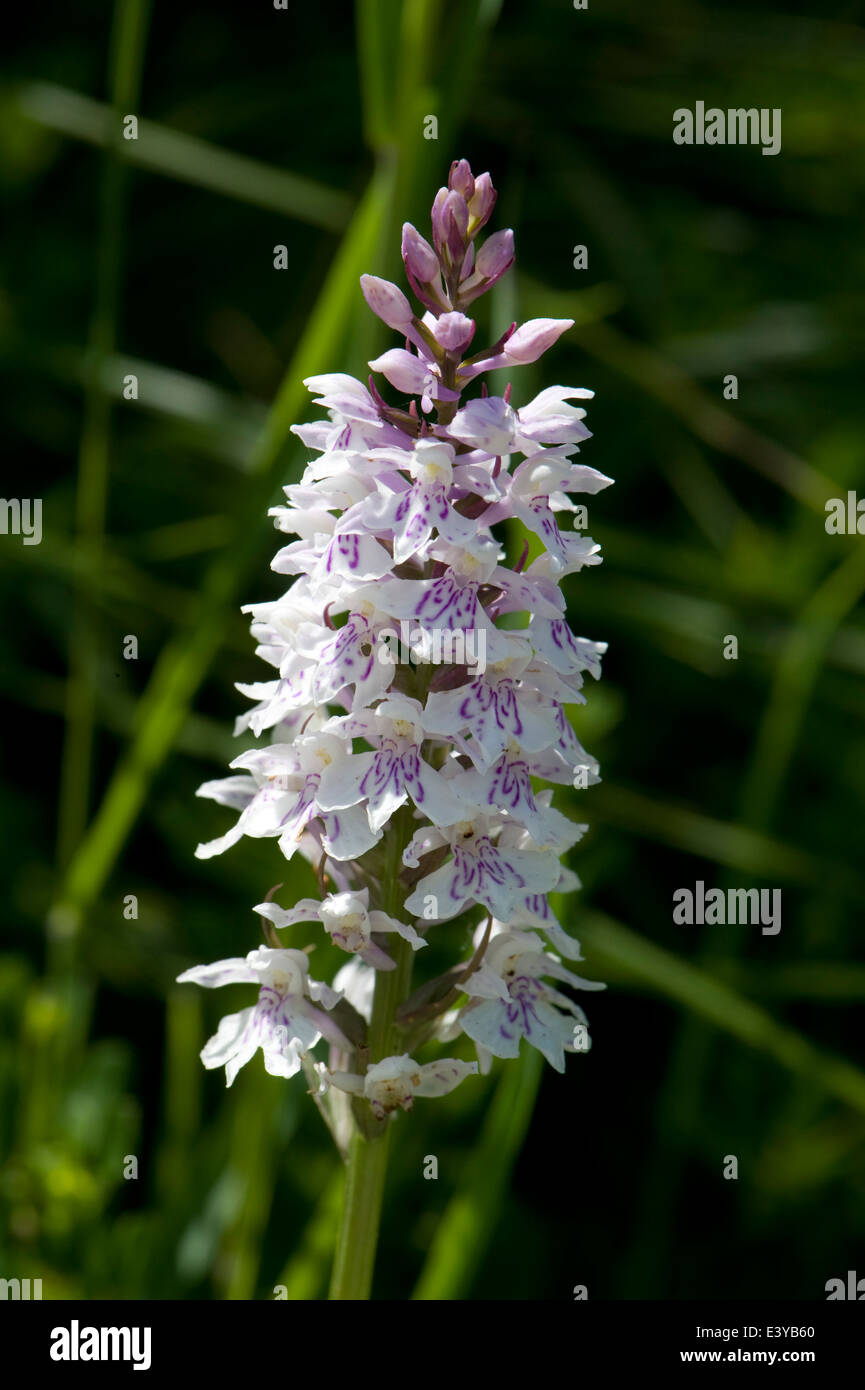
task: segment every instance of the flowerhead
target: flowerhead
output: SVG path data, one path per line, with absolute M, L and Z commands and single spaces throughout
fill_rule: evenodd
M 545 317 L 502 326 L 497 340 L 479 347 L 475 303 L 511 268 L 516 250 L 510 228 L 482 235 L 496 204 L 492 180 L 458 159 L 433 202 L 429 237 L 406 223 L 401 244 L 408 290 L 371 274 L 360 282 L 368 306 L 402 340 L 372 359 L 367 384 L 339 372 L 306 380 L 326 418 L 294 428 L 312 458 L 272 515 L 285 540 L 272 564 L 290 583 L 282 597 L 250 608 L 258 654 L 272 668 L 272 678 L 241 688 L 256 703 L 237 729 L 272 739 L 233 760 L 234 777 L 205 784 L 201 793 L 236 811 L 236 825 L 197 851 L 206 858 L 250 837 L 274 839 L 276 856 L 306 858 L 317 871 L 320 894 L 284 907 L 270 898 L 255 907 L 270 944 L 240 959 L 194 968 L 179 978 L 210 986 L 243 981 L 258 986 L 258 1002 L 225 1020 L 202 1054 L 206 1066 L 225 1065 L 228 1082 L 260 1046 L 268 1071 L 289 1077 L 322 1039 L 329 1044 L 328 1065 L 317 1063 L 316 1089 L 365 1099 L 380 1120 L 423 1096 L 444 1095 L 479 1066 L 456 1058 L 418 1062 L 412 1053 L 436 1033 L 472 1040 L 484 1068 L 492 1057 L 515 1058 L 524 1039 L 560 1071 L 586 1016 L 566 991 L 599 988 L 561 963 L 579 958 L 579 947 L 557 921 L 549 897 L 579 886 L 562 861 L 587 828 L 552 804 L 553 787 L 588 787 L 598 780 L 598 763 L 580 744 L 566 711 L 585 702 L 585 674 L 598 678 L 605 645 L 571 629 L 562 582 L 600 562 L 600 546 L 572 523 L 579 497 L 595 497 L 612 479 L 575 457 L 592 436 L 584 421 L 590 390 L 555 384 L 524 403 L 488 391 L 487 373 L 537 362 L 573 323 Z M 389 973 L 432 940 L 454 946 L 454 965 L 402 1000 L 393 1027 L 405 1050 L 384 1057 L 369 1053 L 370 996 Z M 308 955 L 282 939 L 348 958 L 338 974 L 351 999 L 309 978 Z M 408 661 L 390 659 L 390 641 L 404 623 L 419 636 Z M 481 913 L 473 958 L 459 962 L 459 942 Z M 468 659 L 468 634 L 483 639 L 483 662 Z

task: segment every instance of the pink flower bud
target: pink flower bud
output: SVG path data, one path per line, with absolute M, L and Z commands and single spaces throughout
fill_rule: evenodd
M 389 327 L 398 331 L 405 332 L 412 327 L 414 318 L 411 306 L 407 298 L 397 286 L 376 276 L 365 274 L 360 277 L 361 288 L 367 303 L 372 311 Z
M 459 312 L 450 312 L 442 315 L 435 325 L 434 332 L 436 340 L 447 352 L 462 352 L 471 341 L 475 331 L 475 322 Z
M 469 209 L 472 221 L 472 235 L 482 228 L 489 219 L 496 202 L 497 194 L 493 186 L 489 173 L 483 173 L 475 181 L 474 193 L 469 202 Z
M 475 183 L 468 160 L 462 159 L 452 163 L 448 181 L 449 188 L 461 194 L 468 203 L 474 195 L 475 189 Z
M 574 321 L 569 319 L 561 320 L 545 318 L 528 321 L 515 330 L 504 346 L 503 354 L 507 362 L 516 365 L 523 365 L 533 363 L 550 347 L 554 344 L 562 333 L 573 326 Z
M 469 217 L 468 205 L 464 197 L 455 190 L 448 193 L 443 208 L 443 223 L 448 246 L 453 264 L 460 265 L 464 257 Z
M 411 223 L 405 223 L 403 227 L 402 240 L 402 257 L 409 276 L 420 284 L 429 284 L 435 281 L 440 271 L 438 259 L 432 247 Z
M 431 210 L 431 219 L 433 244 L 440 259 L 443 255 L 446 241 L 446 230 L 444 224 L 444 208 L 450 191 L 446 188 L 440 188 L 435 196 Z
M 435 198 L 431 213 L 434 246 L 443 262 L 447 260 L 451 266 L 461 266 L 465 253 L 469 215 L 468 204 L 460 193 L 446 189 L 440 189 Z
M 515 259 L 513 230 L 505 229 L 495 233 L 487 239 L 478 251 L 475 268 L 477 273 L 487 281 L 496 282 L 510 267 Z

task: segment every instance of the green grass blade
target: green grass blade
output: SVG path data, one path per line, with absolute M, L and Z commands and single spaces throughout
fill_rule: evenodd
M 341 191 L 328 188 L 313 180 L 278 169 L 140 117 L 137 140 L 124 141 L 124 162 L 167 177 L 329 231 L 342 231 L 352 215 L 352 199 Z M 111 109 L 78 93 L 49 83 L 35 83 L 24 86 L 18 93 L 18 109 L 26 117 L 44 127 L 104 148 L 109 144 Z
M 65 867 L 83 834 L 88 818 L 95 721 L 95 691 L 88 672 L 95 662 L 98 643 L 89 593 L 98 580 L 106 514 L 109 464 L 110 402 L 102 391 L 99 376 L 100 361 L 113 352 L 117 328 L 118 302 L 124 257 L 127 174 L 120 154 L 122 113 L 137 106 L 141 82 L 149 7 L 148 0 L 118 0 L 114 12 L 109 69 L 111 107 L 106 109 L 106 150 L 100 195 L 95 301 L 90 324 L 83 425 L 79 449 L 76 500 L 76 529 L 90 565 L 77 586 L 70 637 L 66 727 L 61 764 L 58 816 L 58 860 Z
M 685 1010 L 773 1059 L 776 1063 L 861 1113 L 865 1113 L 865 1072 L 845 1059 L 819 1049 L 797 1031 L 782 1024 L 720 980 L 607 917 L 592 913 L 578 923 L 579 938 L 591 963 L 591 974 L 602 978 L 606 961 L 628 972 L 643 985 L 681 1005 Z
M 807 707 L 819 676 L 826 651 L 842 620 L 847 617 L 865 593 L 865 547 L 856 544 L 844 561 L 834 569 L 805 606 L 798 622 L 789 634 L 776 666 L 770 697 L 759 728 L 753 757 L 743 795 L 743 818 L 751 825 L 762 827 L 769 823 L 782 788 L 783 780 L 792 760 Z
M 286 1288 L 285 1296 L 288 1301 L 306 1301 L 323 1298 L 326 1293 L 329 1275 L 339 1230 L 344 1180 L 344 1172 L 341 1164 L 324 1190 L 303 1232 L 296 1248 L 279 1277 L 278 1283 Z
M 356 0 L 355 9 L 359 68 L 365 142 L 370 150 L 379 153 L 397 144 L 395 125 L 395 84 L 393 76 L 397 60 L 394 44 L 398 32 L 399 0 Z
M 239 1209 L 224 1237 L 217 1265 L 221 1296 L 228 1300 L 246 1301 L 254 1297 L 258 1280 L 263 1234 L 271 1207 L 276 1178 L 277 1143 L 274 1131 L 279 1110 L 284 1106 L 289 1114 L 282 1133 L 289 1139 L 298 1117 L 301 1098 L 295 1088 L 277 1086 L 263 1068 L 251 1070 L 237 1099 L 227 1165 L 243 1195 Z
M 499 1217 L 508 1182 L 531 1120 L 544 1063 L 540 1053 L 526 1045 L 518 1062 L 506 1062 L 487 1111 L 481 1136 L 467 1164 L 465 1179 L 449 1203 L 439 1223 L 422 1272 L 412 1296 L 414 1300 L 456 1300 L 467 1296 Z
M 838 486 L 805 461 L 760 433 L 717 404 L 686 372 L 645 345 L 632 340 L 608 324 L 601 323 L 583 327 L 577 324 L 571 332 L 583 348 L 638 385 L 685 422 L 695 435 L 718 452 L 737 458 L 779 486 L 806 506 L 822 514 L 827 498 L 839 495 Z
M 241 471 L 248 470 L 250 457 L 267 413 L 263 404 L 217 386 L 208 381 L 160 363 L 119 353 L 85 359 L 79 346 L 54 342 L 5 331 L 7 326 L 0 324 L 0 358 L 4 366 L 13 364 L 54 381 L 86 388 L 93 368 L 96 372 L 105 399 L 124 402 L 124 410 L 140 411 L 189 428 L 176 434 L 179 444 L 189 442 L 207 455 Z M 130 374 L 139 381 L 140 393 L 136 400 L 124 401 L 123 381 Z
M 788 844 L 748 826 L 707 816 L 691 807 L 661 800 L 619 785 L 603 784 L 592 790 L 591 815 L 593 820 L 617 826 L 655 842 L 664 844 L 727 868 L 793 883 L 820 884 L 830 874 L 839 889 L 861 897 L 865 884 L 847 865 L 818 858 L 799 846 Z M 577 801 L 571 801 L 571 812 L 577 819 Z

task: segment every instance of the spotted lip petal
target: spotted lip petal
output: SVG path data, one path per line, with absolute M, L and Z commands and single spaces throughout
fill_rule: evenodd
M 364 516 L 379 529 L 387 529 L 393 534 L 393 563 L 403 564 L 421 551 L 435 531 L 446 540 L 454 544 L 469 543 L 475 534 L 476 526 L 469 518 L 463 516 L 454 509 L 449 500 L 448 489 L 444 483 L 418 480 L 408 490 L 370 501 Z
M 553 845 L 559 853 L 571 847 L 580 837 L 578 829 L 572 822 L 558 812 L 537 804 L 531 781 L 531 762 L 518 753 L 505 752 L 492 767 L 482 774 L 476 770 L 463 773 L 456 784 L 467 799 L 489 810 L 497 809 L 523 826 L 538 844 Z
M 482 903 L 492 915 L 507 920 L 517 904 L 527 893 L 549 891 L 557 880 L 559 871 L 558 861 L 552 853 L 508 849 L 506 856 L 487 835 L 480 835 L 469 844 L 460 843 L 458 832 L 452 839 L 453 857 L 420 881 L 405 903 L 406 911 L 422 917 L 429 896 L 438 905 L 433 920 L 445 920 L 458 914 L 470 902 Z
M 559 734 L 553 712 L 533 707 L 513 679 L 485 675 L 456 690 L 433 694 L 428 699 L 424 715 L 427 732 L 444 736 L 471 735 L 470 741 L 464 745 L 476 768 L 486 770 L 505 750 L 512 739 L 524 752 L 535 752 L 546 748 Z

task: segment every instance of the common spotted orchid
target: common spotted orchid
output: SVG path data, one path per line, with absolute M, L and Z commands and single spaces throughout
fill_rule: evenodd
M 271 739 L 234 759 L 234 775 L 199 789 L 238 814 L 234 826 L 196 851 L 206 859 L 247 837 L 276 839 L 283 860 L 300 855 L 316 872 L 320 893 L 283 906 L 269 896 L 255 907 L 267 942 L 244 958 L 189 969 L 179 979 L 205 985 L 257 983 L 258 1003 L 224 1019 L 201 1055 L 206 1066 L 225 1065 L 228 1084 L 259 1047 L 269 1072 L 287 1077 L 303 1069 L 317 1104 L 352 1166 L 385 1161 L 362 1155 L 416 1098 L 442 1096 L 498 1058 L 516 1058 L 523 1038 L 561 1072 L 565 1055 L 588 1048 L 588 1021 L 565 990 L 601 989 L 561 963 L 580 958 L 579 944 L 558 923 L 549 899 L 580 885 L 560 860 L 586 830 L 553 806 L 549 783 L 574 791 L 598 782 L 598 764 L 577 739 L 565 710 L 584 701 L 584 676 L 598 678 L 605 644 L 577 634 L 568 622 L 562 580 L 600 562 L 600 547 L 574 523 L 577 496 L 595 496 L 612 479 L 573 458 L 591 435 L 584 421 L 588 390 L 552 385 L 523 406 L 488 391 L 485 374 L 536 362 L 573 323 L 544 317 L 508 327 L 490 346 L 478 349 L 471 306 L 505 274 L 515 258 L 510 230 L 479 240 L 497 201 L 492 181 L 459 160 L 433 203 L 431 241 L 406 223 L 401 249 L 412 301 L 398 286 L 372 275 L 360 278 L 368 307 L 403 341 L 372 360 L 367 385 L 341 373 L 309 377 L 305 383 L 328 418 L 293 428 L 312 458 L 271 516 L 285 539 L 271 567 L 291 580 L 282 598 L 248 607 L 258 655 L 274 670 L 273 678 L 238 687 L 255 703 L 235 729 Z M 443 975 L 411 985 L 412 962 L 432 940 L 453 945 L 453 964 Z M 331 988 L 310 979 L 308 956 L 326 943 L 349 955 Z M 425 1058 L 421 1049 L 458 1041 L 478 1059 Z M 398 662 L 391 651 L 396 627 L 413 626 L 412 657 Z M 350 1183 L 346 1221 L 356 1223 L 357 1184 Z M 474 932 L 474 953 L 462 961 L 465 940 Z

